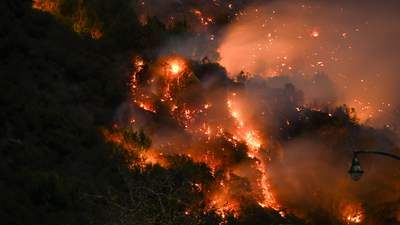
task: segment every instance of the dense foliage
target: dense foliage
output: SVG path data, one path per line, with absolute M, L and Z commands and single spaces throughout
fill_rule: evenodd
M 102 215 L 92 202 L 84 198 L 83 193 L 97 194 L 105 192 L 110 184 L 119 179 L 116 168 L 110 160 L 111 148 L 105 142 L 100 127 L 108 127 L 112 125 L 113 113 L 117 105 L 126 98 L 127 88 L 124 80 L 119 71 L 119 62 L 111 40 L 94 40 L 89 36 L 80 36 L 62 22 L 49 13 L 31 9 L 31 1 L 7 1 L 0 1 L 1 16 L 0 47 L 1 94 L 0 101 L 0 131 L 1 135 L 0 156 L 1 163 L 0 178 L 0 224 L 85 224 Z

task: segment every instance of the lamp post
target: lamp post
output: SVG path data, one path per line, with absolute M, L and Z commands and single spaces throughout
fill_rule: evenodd
M 353 160 L 352 161 L 352 166 L 351 166 L 349 171 L 348 172 L 353 180 L 356 181 L 358 181 L 361 177 L 364 172 L 359 164 L 359 159 L 357 158 L 357 154 L 364 153 L 375 154 L 379 154 L 389 156 L 397 159 L 400 160 L 400 156 L 391 153 L 375 150 L 353 150 L 354 156 Z

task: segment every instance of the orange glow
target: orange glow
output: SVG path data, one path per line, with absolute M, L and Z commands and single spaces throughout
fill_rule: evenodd
M 319 36 L 319 32 L 315 31 L 313 31 L 310 36 L 314 37 L 318 37 Z
M 78 33 L 82 33 L 90 32 L 92 38 L 97 39 L 101 37 L 103 35 L 98 28 L 92 25 L 87 25 L 91 23 L 84 19 L 82 15 L 75 15 L 71 18 L 74 22 L 75 21 L 72 27 Z M 59 11 L 60 13 L 60 7 L 58 4 L 59 1 L 45 0 L 34 0 L 34 2 L 31 7 L 45 12 L 49 12 L 56 16 L 60 16 Z
M 177 74 L 180 70 L 180 69 L 179 65 L 173 64 L 171 65 L 172 69 L 172 73 Z
M 363 211 L 357 207 L 353 205 L 349 205 L 344 208 L 344 211 L 345 209 L 344 216 L 346 221 L 354 223 L 360 223 L 362 221 L 362 217 Z
M 245 141 L 249 148 L 248 157 L 253 158 L 257 157 L 257 153 L 260 151 L 262 141 L 257 130 L 252 129 L 245 124 L 234 110 L 236 105 L 235 104 L 235 98 L 236 94 L 234 93 L 232 98 L 227 103 L 228 107 L 230 110 L 231 116 L 235 118 L 238 125 L 235 133 L 234 139 L 239 136 L 239 140 Z M 257 180 L 259 188 L 262 190 L 263 196 L 263 201 L 259 202 L 259 206 L 272 208 L 278 211 L 280 209 L 280 205 L 276 203 L 276 202 L 272 194 L 269 190 L 268 186 L 269 186 L 265 169 L 265 166 L 262 160 L 256 162 L 256 168 L 261 174 L 261 178 Z M 247 132 L 246 130 L 251 130 Z
M 151 149 L 145 154 L 141 154 L 140 157 L 144 162 L 146 164 L 157 164 L 157 163 L 161 165 L 165 165 L 164 161 L 159 157 L 160 155 L 161 154 L 157 152 L 153 149 Z
M 103 129 L 103 133 L 107 140 L 107 141 L 118 142 L 116 143 L 121 143 L 121 141 L 122 137 L 120 133 L 111 132 L 105 129 Z M 118 128 L 117 124 L 116 123 L 113 128 L 113 130 L 119 129 Z
M 168 69 L 170 74 L 174 76 L 180 76 L 183 71 L 184 71 L 186 67 L 185 65 L 185 61 L 180 57 L 176 56 L 171 58 L 170 58 L 166 60 L 166 63 L 169 68 Z
M 122 131 L 118 129 L 118 125 L 116 124 L 115 123 L 111 131 L 107 130 L 108 129 L 103 129 L 103 133 L 107 141 L 112 142 L 118 143 L 120 145 L 126 150 L 134 153 L 138 155 L 138 159 L 132 166 L 131 164 L 131 168 L 136 165 L 138 165 L 143 168 L 148 164 L 157 164 L 157 163 L 163 166 L 165 165 L 164 159 L 162 157 L 163 154 L 158 152 L 153 149 L 150 149 L 146 151 L 142 151 L 142 150 L 132 145 L 133 143 L 130 142 L 124 139 L 124 136 Z
M 349 216 L 348 215 L 347 220 L 353 222 L 357 223 L 361 222 L 360 215 L 356 215 L 358 216 L 352 216 L 354 217 Z
M 97 39 L 101 37 L 102 35 L 102 34 L 98 29 L 94 28 L 90 31 L 92 38 Z
M 201 16 L 201 12 L 195 9 L 192 11 L 192 12 L 197 15 L 200 16 Z
M 39 10 L 47 12 L 55 13 L 54 10 L 56 10 L 57 6 L 53 1 L 45 0 L 34 0 L 32 7 Z

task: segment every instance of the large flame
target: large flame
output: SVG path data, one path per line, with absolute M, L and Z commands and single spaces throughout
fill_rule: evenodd
M 245 141 L 249 148 L 248 157 L 253 158 L 258 157 L 262 160 L 256 162 L 256 169 L 260 171 L 262 177 L 257 180 L 259 186 L 263 193 L 263 200 L 259 202 L 259 205 L 263 207 L 268 207 L 272 208 L 276 210 L 280 210 L 280 206 L 275 200 L 272 193 L 269 190 L 268 178 L 265 170 L 265 166 L 261 157 L 258 153 L 261 147 L 262 142 L 259 136 L 259 130 L 253 129 L 242 121 L 241 116 L 237 112 L 239 110 L 235 100 L 236 98 L 236 93 L 232 93 L 230 99 L 227 103 L 230 110 L 231 116 L 235 118 L 237 126 L 233 138 L 236 140 L 240 140 Z
M 143 71 L 144 62 L 138 58 L 134 59 L 133 63 L 136 69 L 132 72 L 131 84 L 132 94 L 132 103 L 137 107 L 151 113 L 158 114 L 154 105 L 157 96 L 161 96 L 161 102 L 170 108 L 170 115 L 188 132 L 192 134 L 196 141 L 192 144 L 187 146 L 183 145 L 180 148 L 185 151 L 186 155 L 199 162 L 205 162 L 214 172 L 227 164 L 223 159 L 224 151 L 224 146 L 219 153 L 217 149 L 209 149 L 210 148 L 220 142 L 221 138 L 225 140 L 234 148 L 238 147 L 238 142 L 244 142 L 248 147 L 247 158 L 256 159 L 253 170 L 258 171 L 260 175 L 252 183 L 260 190 L 259 205 L 281 211 L 280 207 L 269 190 L 268 177 L 265 169 L 264 158 L 259 153 L 263 142 L 260 137 L 258 130 L 244 123 L 242 112 L 238 107 L 235 97 L 235 92 L 229 98 L 227 107 L 232 118 L 232 124 L 228 127 L 222 124 L 215 124 L 214 118 L 207 119 L 209 111 L 213 111 L 213 105 L 206 101 L 199 103 L 195 105 L 191 102 L 187 102 L 181 98 L 184 92 L 186 83 L 195 81 L 197 78 L 189 71 L 184 59 L 177 56 L 167 57 L 159 61 L 151 77 L 144 81 L 137 79 Z M 232 191 L 236 192 L 236 188 L 232 186 L 236 178 L 231 181 L 231 176 L 237 170 L 232 168 L 227 171 L 224 175 L 225 178 L 220 180 L 220 189 L 210 193 L 208 198 L 212 199 L 208 204 L 209 209 L 217 209 L 217 212 L 223 217 L 228 212 L 234 212 L 235 216 L 240 211 L 241 205 L 240 200 L 233 196 Z M 160 144 L 161 149 L 156 150 L 152 149 L 153 154 L 146 154 L 146 156 L 141 156 L 145 162 L 153 163 L 160 162 L 159 157 L 166 154 L 176 148 L 174 142 L 180 141 L 172 139 Z M 202 154 L 196 153 L 197 145 L 202 148 L 208 149 Z M 122 142 L 117 136 L 108 134 L 111 140 Z M 140 123 L 140 118 L 132 118 L 133 124 Z M 234 132 L 226 135 L 225 131 Z M 200 188 L 202 184 L 197 184 Z M 232 131 L 230 127 L 235 128 Z

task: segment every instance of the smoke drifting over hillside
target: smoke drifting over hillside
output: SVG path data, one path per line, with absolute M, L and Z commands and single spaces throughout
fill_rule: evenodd
M 331 2 L 289 1 L 277 1 L 270 4 L 246 7 L 246 15 L 239 17 L 237 22 L 228 28 L 227 33 L 220 47 L 221 63 L 233 75 L 241 70 L 254 74 L 260 74 L 264 77 L 288 75 L 293 83 L 304 91 L 307 96 L 312 95 L 313 87 L 300 82 L 298 76 L 308 79 L 315 86 L 321 86 L 311 76 L 319 71 L 326 73 L 337 88 L 336 92 L 337 104 L 345 104 L 355 108 L 363 122 L 371 118 L 370 124 L 378 126 L 384 123 L 390 124 L 397 120 L 398 114 L 397 86 L 399 82 L 397 78 L 400 45 L 398 41 L 400 34 L 396 28 L 400 21 L 398 16 L 399 4 L 394 1 L 387 1 L 380 3 L 373 1 L 335 1 Z M 319 104 L 332 104 L 320 100 Z

